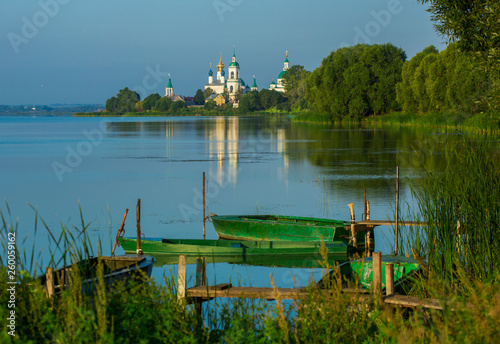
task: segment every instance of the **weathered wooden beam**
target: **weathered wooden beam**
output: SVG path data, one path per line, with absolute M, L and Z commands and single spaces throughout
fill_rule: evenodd
M 179 258 L 178 275 L 178 279 L 177 296 L 179 301 L 182 301 L 186 296 L 186 256 L 184 255 L 180 255 Z
M 46 294 L 48 298 L 52 297 L 53 296 L 55 292 L 54 273 L 53 268 L 49 268 L 46 268 Z
M 141 227 L 140 223 L 141 211 L 140 212 L 141 204 L 141 200 L 139 199 L 137 201 L 136 212 L 136 216 L 137 236 L 137 242 L 136 253 L 138 254 L 142 254 L 141 245 Z
M 386 282 L 386 295 L 389 296 L 394 295 L 394 264 L 385 264 L 385 270 L 386 274 L 385 278 Z
M 395 255 L 398 255 L 398 242 L 399 230 L 398 226 L 399 222 L 399 166 L 397 166 L 396 177 L 396 186 L 395 190 L 396 196 L 396 200 L 395 204 L 396 210 L 395 233 Z
M 406 307 L 420 307 L 433 309 L 442 310 L 443 309 L 438 299 L 422 299 L 422 300 L 417 297 L 412 296 L 396 295 L 393 295 L 384 297 L 384 302 L 389 304 L 401 306 Z
M 270 300 L 275 300 L 278 298 L 282 300 L 295 300 L 305 296 L 310 292 L 304 288 L 270 288 L 248 287 L 231 287 L 231 285 L 223 283 L 217 286 L 208 287 L 206 286 L 197 286 L 186 290 L 186 298 L 191 300 L 199 298 L 203 300 L 210 300 L 214 298 L 258 298 Z M 419 299 L 418 297 L 399 295 L 391 295 L 382 297 L 382 301 L 388 304 L 406 307 L 418 307 L 442 310 L 441 302 L 436 299 Z M 356 298 L 367 301 L 373 297 L 364 289 L 344 288 L 342 292 L 356 294 Z M 332 297 L 334 291 L 326 289 L 320 289 L 316 291 L 325 299 Z M 473 305 L 467 304 L 466 307 L 473 308 Z
M 357 227 L 358 226 L 379 226 L 383 225 L 392 226 L 396 224 L 396 221 L 384 220 L 363 220 L 356 222 Z M 412 221 L 398 221 L 399 226 L 428 226 L 428 222 Z
M 352 242 L 352 246 L 355 248 L 357 248 L 356 229 L 355 223 L 355 219 L 354 208 L 353 203 L 349 203 L 348 205 L 350 209 L 351 219 L 351 231 L 352 239 L 351 237 Z
M 374 252 L 373 255 L 372 259 L 373 263 L 373 282 L 372 280 L 373 292 L 378 295 L 380 295 L 381 294 L 382 286 L 381 260 L 381 253 L 379 252 Z

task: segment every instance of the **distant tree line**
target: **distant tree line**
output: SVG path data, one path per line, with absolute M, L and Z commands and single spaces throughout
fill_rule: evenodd
M 139 112 L 146 112 L 150 111 L 161 112 L 177 112 L 187 107 L 184 101 L 178 100 L 174 102 L 168 97 L 162 97 L 157 93 L 149 95 L 142 102 L 140 99 L 140 95 L 136 92 L 125 87 L 124 89 L 120 90 L 116 96 L 109 98 L 106 102 L 106 111 L 116 113 Z
M 4 105 L 0 105 L 0 113 L 8 115 L 21 114 L 53 115 L 65 114 L 81 112 L 92 112 L 100 110 L 104 106 L 97 104 L 55 104 L 50 106 L 42 105 L 38 105 L 18 105 L 14 106 Z

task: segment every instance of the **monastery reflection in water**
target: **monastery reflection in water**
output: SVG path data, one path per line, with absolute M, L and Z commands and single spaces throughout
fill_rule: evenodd
M 237 117 L 217 117 L 203 123 L 201 128 L 194 130 L 198 136 L 203 136 L 204 140 L 196 139 L 198 141 L 204 141 L 204 152 L 198 152 L 210 161 L 207 177 L 215 181 L 220 185 L 236 185 L 243 160 L 247 162 L 252 162 L 270 154 L 280 154 L 283 159 L 283 167 L 278 169 L 279 178 L 288 184 L 289 157 L 287 151 L 285 128 L 269 129 L 262 129 L 258 127 L 239 128 L 243 120 Z M 177 136 L 193 131 L 187 130 L 186 126 L 195 125 L 194 122 L 180 122 L 167 120 L 165 127 L 166 148 L 165 153 L 168 160 L 173 159 L 176 154 L 175 150 L 180 148 L 176 142 Z

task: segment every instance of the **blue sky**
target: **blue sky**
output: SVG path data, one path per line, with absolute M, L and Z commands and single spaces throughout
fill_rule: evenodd
M 307 1 L 287 0 L 98 0 L 1 0 L 0 8 L 0 104 L 7 104 L 102 103 L 125 87 L 138 90 L 143 97 L 156 92 L 163 96 L 170 72 L 176 94 L 191 96 L 207 82 L 209 63 L 216 65 L 221 51 L 224 64 L 229 65 L 234 45 L 243 78 L 249 84 L 255 74 L 259 88 L 269 87 L 272 78 L 276 78 L 282 69 L 286 50 L 288 50 L 290 63 L 303 65 L 307 70 L 314 70 L 328 54 L 342 46 L 358 43 L 391 43 L 405 50 L 409 58 L 431 44 L 442 50 L 444 39 L 436 34 L 424 6 L 413 0 L 315 0 Z

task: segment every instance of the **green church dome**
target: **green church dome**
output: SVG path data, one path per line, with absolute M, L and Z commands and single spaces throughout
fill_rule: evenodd
M 279 74 L 278 79 L 283 79 L 284 77 L 287 73 L 287 71 L 283 71 Z

